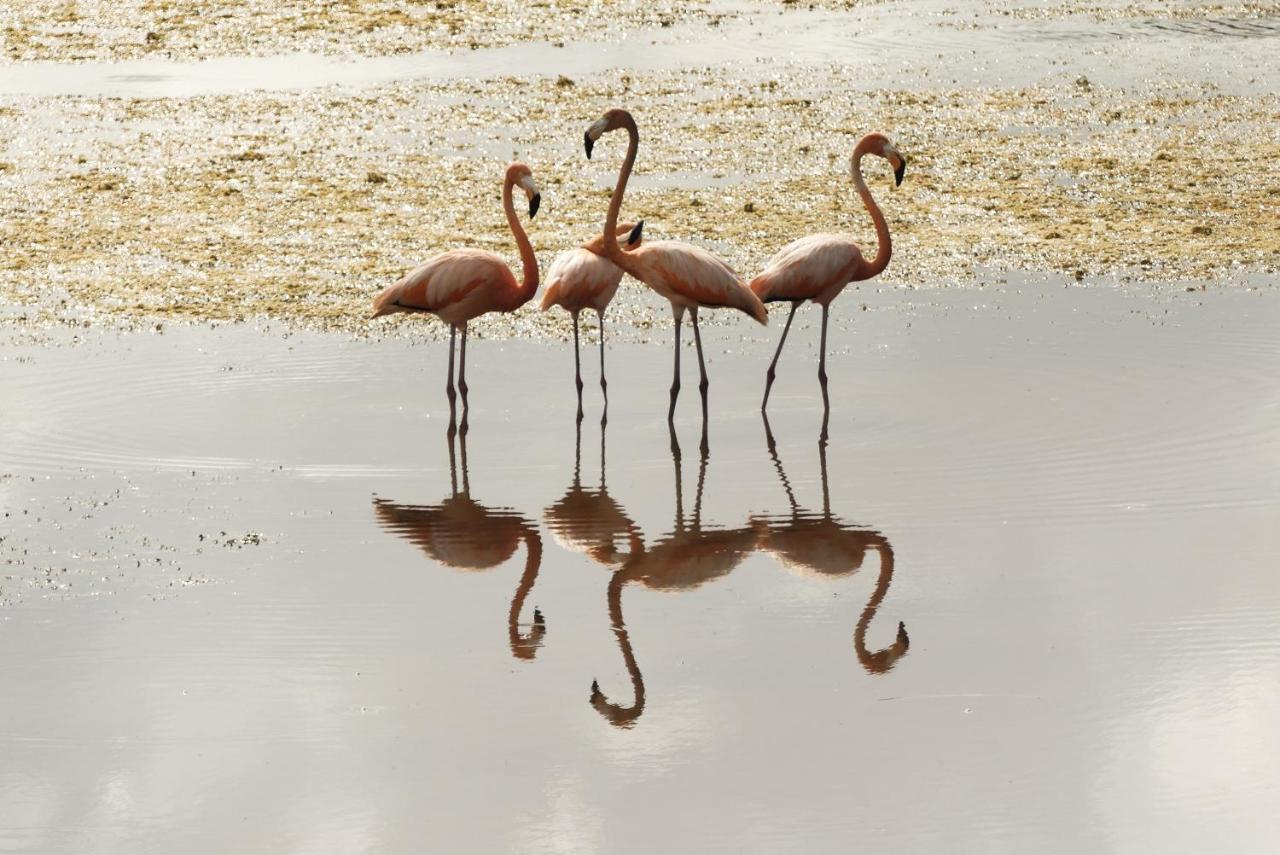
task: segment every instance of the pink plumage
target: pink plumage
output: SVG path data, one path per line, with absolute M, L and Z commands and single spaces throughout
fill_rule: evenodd
M 771 258 L 765 269 L 751 281 L 750 286 L 755 295 L 764 302 L 812 299 L 820 303 L 828 303 L 837 296 L 852 279 L 862 258 L 859 248 L 849 238 L 831 234 L 819 234 L 800 238 L 785 246 Z
M 883 134 L 873 133 L 865 136 L 855 146 L 850 162 L 850 172 L 854 186 L 873 220 L 878 243 L 875 257 L 870 261 L 865 260 L 856 244 L 846 237 L 830 234 L 819 234 L 798 239 L 786 245 L 772 257 L 763 271 L 751 281 L 751 289 L 762 301 L 790 301 L 791 307 L 776 351 L 767 371 L 762 411 L 767 407 L 770 391 L 776 375 L 776 367 L 795 313 L 801 302 L 811 300 L 822 307 L 819 367 L 818 374 L 824 402 L 824 423 L 822 437 L 826 437 L 826 417 L 830 414 L 825 359 L 829 305 L 850 282 L 865 280 L 881 274 L 891 260 L 892 248 L 888 224 L 865 184 L 861 170 L 861 161 L 867 153 L 887 159 L 893 167 L 895 182 L 900 185 L 905 171 L 906 159 Z
M 536 214 L 541 199 L 529 166 L 515 161 L 507 167 L 502 190 L 503 209 L 520 254 L 522 278 L 519 282 L 504 260 L 493 253 L 474 249 L 456 249 L 439 254 L 411 271 L 394 284 L 384 289 L 374 300 L 372 318 L 399 313 L 433 314 L 450 327 L 450 342 L 446 393 L 450 402 L 451 426 L 456 413 L 453 376 L 455 341 L 460 327 L 462 341 L 458 372 L 458 388 L 463 398 L 463 429 L 467 425 L 468 387 L 465 380 L 468 321 L 489 312 L 511 312 L 530 300 L 537 291 L 539 279 L 538 261 L 529 240 L 515 213 L 512 195 L 513 188 L 519 186 L 528 197 L 530 219 Z
M 760 300 L 725 263 L 708 251 L 696 246 L 676 241 L 657 241 L 626 254 L 639 279 L 668 300 L 678 309 L 717 308 L 733 308 L 744 312 L 763 324 L 767 323 L 767 311 Z
M 514 275 L 504 261 L 493 253 L 471 249 L 458 249 L 443 253 L 418 266 L 378 295 L 374 302 L 374 317 L 403 312 L 425 312 L 434 314 L 449 325 L 462 324 L 486 312 L 495 310 L 512 299 L 519 287 Z

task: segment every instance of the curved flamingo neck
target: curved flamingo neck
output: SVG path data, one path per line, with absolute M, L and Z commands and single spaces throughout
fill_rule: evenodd
M 536 293 L 539 282 L 539 273 L 537 259 L 529 239 L 515 212 L 512 192 L 515 181 L 513 174 L 508 173 L 503 186 L 503 206 L 509 226 L 515 238 L 520 255 L 522 266 L 523 283 L 516 293 L 511 308 L 516 308 L 531 299 Z
M 855 149 L 851 169 L 854 186 L 873 220 L 877 237 L 877 253 L 871 262 L 862 262 L 854 273 L 854 281 L 869 279 L 881 273 L 889 264 L 892 252 L 892 245 L 888 225 L 879 207 L 875 201 L 862 176 L 861 163 L 863 156 L 867 153 L 860 143 Z
M 610 203 L 603 232 L 605 256 L 630 274 L 633 266 L 619 245 L 616 233 L 618 219 L 624 194 L 638 151 L 639 136 L 637 126 L 632 116 L 625 111 L 619 111 L 618 127 L 624 128 L 629 136 L 628 148 Z

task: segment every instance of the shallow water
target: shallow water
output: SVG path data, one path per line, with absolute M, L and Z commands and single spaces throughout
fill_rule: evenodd
M 462 51 L 425 50 L 391 56 L 337 57 L 302 53 L 176 61 L 160 57 L 114 62 L 32 62 L 8 64 L 0 78 L 0 95 L 178 98 L 336 86 L 359 89 L 407 81 L 438 81 L 523 75 L 586 77 L 623 67 L 636 72 L 673 71 L 734 64 L 747 76 L 765 77 L 780 63 L 842 63 L 853 88 L 930 86 L 1022 86 L 1042 83 L 1047 78 L 1070 79 L 1086 71 L 1095 84 L 1132 87 L 1154 79 L 1209 85 L 1229 93 L 1271 92 L 1274 81 L 1265 71 L 1280 33 L 1280 19 L 1269 17 L 1140 18 L 1116 20 L 1026 20 L 980 12 L 959 15 L 950 3 L 929 0 L 841 10 L 788 9 L 730 2 L 711 7 L 732 16 L 714 28 L 698 21 L 628 31 L 623 39 L 558 42 L 527 41 L 502 47 Z
M 1280 303 L 1272 292 L 1120 291 L 1039 286 L 960 292 L 849 292 L 833 314 L 830 443 L 821 447 L 813 309 L 799 315 L 771 403 L 772 450 L 757 410 L 762 372 L 778 329 L 710 328 L 710 455 L 700 455 L 693 351 L 688 352 L 675 455 L 664 421 L 669 348 L 628 344 L 609 348 L 610 422 L 602 437 L 594 350 L 585 351 L 587 419 L 576 436 L 567 349 L 477 340 L 470 349 L 471 417 L 465 443 L 447 440 L 440 348 L 235 327 L 121 335 L 94 329 L 38 346 L 9 326 L 0 349 L 1 602 L 0 850 L 53 852 L 788 851 L 1211 851 L 1266 852 L 1279 831 L 1280 583 L 1274 572 L 1280 502 Z

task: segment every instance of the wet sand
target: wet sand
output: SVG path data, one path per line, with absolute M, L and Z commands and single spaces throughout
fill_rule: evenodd
M 6 690 L 0 744 L 0 850 L 41 852 L 418 851 L 1029 851 L 1267 851 L 1277 836 L 1280 589 L 1273 571 L 1280 486 L 1280 355 L 1275 292 L 1079 288 L 1029 281 L 971 291 L 865 293 L 866 310 L 840 312 L 831 360 L 831 442 L 820 449 L 814 318 L 802 314 L 775 390 L 772 454 L 757 409 L 769 333 L 737 325 L 708 331 L 713 410 L 708 458 L 699 455 L 696 387 L 686 383 L 675 459 L 664 422 L 668 349 L 623 343 L 609 348 L 611 418 L 602 448 L 595 371 L 587 373 L 587 417 L 576 447 L 570 355 L 558 345 L 479 341 L 471 351 L 472 414 L 464 448 L 446 442 L 441 345 L 367 341 L 274 328 L 166 326 L 161 333 L 0 327 L 0 498 L 6 518 L 0 542 L 0 675 Z

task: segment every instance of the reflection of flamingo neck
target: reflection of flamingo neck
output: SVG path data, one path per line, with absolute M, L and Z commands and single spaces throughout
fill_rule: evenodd
M 535 606 L 532 626 L 527 635 L 522 635 L 519 626 L 519 618 L 525 600 L 536 580 L 540 567 L 542 555 L 542 542 L 536 530 L 528 527 L 524 535 L 526 554 L 525 568 L 511 602 L 508 618 L 509 640 L 513 655 L 520 659 L 531 660 L 535 657 L 545 631 L 545 622 L 539 610 Z
M 909 639 L 903 623 L 899 621 L 896 639 L 891 645 L 879 651 L 872 652 L 867 649 L 865 638 L 869 624 L 888 591 L 894 570 L 894 555 L 891 546 L 883 536 L 876 534 L 874 543 L 880 557 L 880 571 L 875 588 L 856 625 L 854 636 L 855 651 L 860 662 L 869 673 L 878 674 L 884 673 L 893 668 L 897 660 L 907 653 L 909 646 Z
M 624 706 L 611 702 L 600 689 L 597 681 L 593 681 L 590 701 L 593 707 L 614 725 L 620 727 L 631 727 L 643 712 L 645 701 L 645 689 L 642 675 L 635 659 L 623 618 L 621 596 L 626 580 L 624 573 L 621 569 L 612 576 L 608 589 L 608 604 L 611 623 L 633 687 L 634 703 L 630 706 Z

